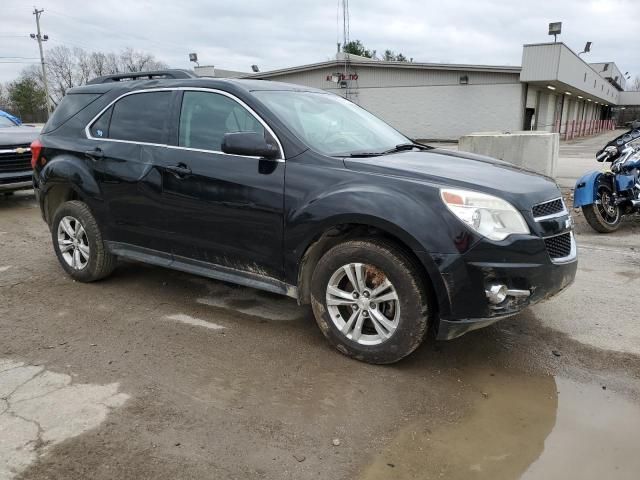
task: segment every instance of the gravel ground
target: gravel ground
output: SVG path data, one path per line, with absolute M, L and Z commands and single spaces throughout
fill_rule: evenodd
M 447 343 L 429 339 L 413 356 L 393 366 L 369 366 L 342 356 L 327 345 L 309 313 L 289 299 L 168 270 L 123 262 L 112 277 L 96 284 L 79 284 L 65 276 L 53 253 L 50 236 L 29 191 L 0 199 L 0 479 L 171 479 L 204 478 L 228 479 L 519 478 L 566 478 L 569 467 L 574 478 L 636 479 L 640 468 L 640 337 L 637 317 L 640 280 L 638 224 L 632 219 L 617 235 L 593 235 L 577 216 L 580 265 L 576 283 L 566 292 L 511 319 Z

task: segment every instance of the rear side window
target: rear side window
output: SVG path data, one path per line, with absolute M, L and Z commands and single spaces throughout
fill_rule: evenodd
M 185 91 L 183 97 L 181 111 L 179 133 L 179 146 L 216 151 L 221 151 L 221 146 L 224 134 L 234 132 L 255 132 L 265 135 L 265 130 L 261 123 L 249 112 L 237 102 L 223 95 L 214 93 L 194 91 Z
M 110 107 L 93 123 L 90 129 L 91 136 L 97 138 L 109 138 L 109 128 L 111 117 L 113 111 L 113 107 Z
M 104 127 L 107 120 L 101 117 L 110 114 L 110 121 L 101 138 L 107 138 L 140 142 L 161 144 L 166 143 L 165 135 L 167 120 L 169 113 L 170 100 L 172 92 L 166 91 L 156 92 L 140 93 L 128 95 L 116 102 L 112 108 L 112 112 L 106 111 L 92 126 L 92 136 L 99 137 L 93 133 L 95 125 L 99 123 Z
M 103 94 L 91 94 L 75 93 L 73 94 L 67 94 L 56 108 L 44 127 L 41 133 L 47 133 L 56 129 L 62 125 L 102 95 Z

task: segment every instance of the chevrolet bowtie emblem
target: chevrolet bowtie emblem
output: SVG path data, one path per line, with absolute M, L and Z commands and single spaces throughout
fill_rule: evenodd
M 22 154 L 27 152 L 31 150 L 28 148 L 19 147 L 15 149 L 15 152 L 18 154 Z

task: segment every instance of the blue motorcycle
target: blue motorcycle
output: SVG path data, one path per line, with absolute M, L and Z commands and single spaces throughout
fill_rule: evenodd
M 574 194 L 574 207 L 581 207 L 586 220 L 592 228 L 601 233 L 610 233 L 616 231 L 620 226 L 623 216 L 640 212 L 640 146 L 634 145 L 634 141 L 640 138 L 640 129 L 633 129 L 611 141 L 595 155 L 598 162 L 612 162 L 611 169 L 603 172 L 597 171 L 589 172 L 577 181 Z

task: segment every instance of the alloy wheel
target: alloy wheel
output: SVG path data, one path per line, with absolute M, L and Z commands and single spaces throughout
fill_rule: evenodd
M 329 280 L 326 292 L 326 301 L 328 312 L 333 323 L 342 334 L 350 340 L 362 345 L 376 345 L 387 341 L 394 333 L 398 326 L 400 315 L 399 297 L 394 286 L 383 272 L 375 266 L 359 263 L 350 263 L 337 269 Z
M 80 221 L 71 216 L 64 216 L 59 223 L 57 231 L 58 245 L 61 254 L 66 263 L 75 270 L 83 270 L 87 265 L 90 258 L 90 250 L 88 238 L 85 230 Z

